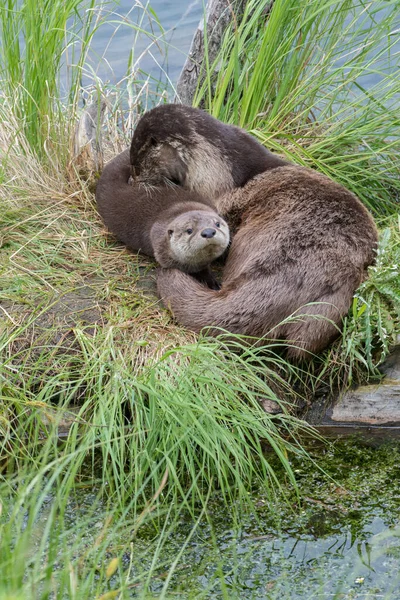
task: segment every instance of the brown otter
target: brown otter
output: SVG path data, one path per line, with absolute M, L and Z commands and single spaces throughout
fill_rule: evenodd
M 287 162 L 270 152 L 245 131 L 235 126 L 224 124 L 200 109 L 177 104 L 167 104 L 158 106 L 145 113 L 135 129 L 130 150 L 130 160 L 132 167 L 132 177 L 149 185 L 158 185 L 171 182 L 214 199 L 229 190 L 242 186 L 251 178 L 264 171 L 289 164 Z
M 240 188 L 219 198 L 216 203 L 219 212 L 239 227 L 233 239 L 225 267 L 220 291 L 209 290 L 185 274 L 175 270 L 160 270 L 158 278 L 158 291 L 165 305 L 169 305 L 177 320 L 195 331 L 211 325 L 211 333 L 215 335 L 221 327 L 233 333 L 288 341 L 288 356 L 299 359 L 322 350 L 337 336 L 342 319 L 350 308 L 354 292 L 366 275 L 366 269 L 374 260 L 377 243 L 377 231 L 371 216 L 355 195 L 325 176 L 309 169 L 293 166 L 286 166 L 267 171 Z
M 216 213 L 213 203 L 197 194 L 175 186 L 146 187 L 141 185 L 128 185 L 130 173 L 129 150 L 125 150 L 106 165 L 98 181 L 96 191 L 96 199 L 99 212 L 108 228 L 116 237 L 130 248 L 155 257 L 162 267 L 178 268 L 190 273 L 198 273 L 197 277 L 215 288 L 215 281 L 207 268 L 209 264 L 224 252 L 229 242 L 229 230 L 225 221 Z

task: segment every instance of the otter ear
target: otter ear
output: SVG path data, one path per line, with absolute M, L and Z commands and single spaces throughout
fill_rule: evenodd
M 170 238 L 173 234 L 173 230 L 168 230 L 168 234 Z
M 165 170 L 165 174 L 168 179 L 179 185 L 183 185 L 184 183 L 187 171 L 187 167 L 181 158 L 177 149 L 168 144 L 164 144 L 161 149 L 160 154 L 160 161 L 164 166 Z

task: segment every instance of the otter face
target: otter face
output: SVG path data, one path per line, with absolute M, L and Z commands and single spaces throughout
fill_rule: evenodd
M 132 177 L 137 181 L 149 185 L 159 185 L 172 184 L 184 186 L 187 172 L 187 166 L 185 162 L 185 152 L 184 148 L 180 142 L 171 138 L 166 141 L 159 142 L 154 136 L 149 136 L 139 147 L 133 139 L 130 154 Z
M 145 113 L 140 119 L 135 129 L 130 148 L 131 177 L 145 186 L 178 185 L 207 197 L 211 200 L 236 187 L 234 175 L 240 152 L 235 150 L 233 159 L 229 151 L 230 139 L 238 136 L 235 128 L 228 128 L 230 133 L 227 138 L 227 149 L 224 144 L 227 126 L 219 122 L 199 109 L 175 104 L 158 106 Z
M 227 223 L 220 217 L 216 213 L 203 211 L 190 211 L 183 214 L 178 217 L 168 225 L 168 231 L 170 251 L 174 259 L 181 264 L 184 264 L 188 271 L 195 272 L 202 269 L 223 254 L 229 243 L 229 229 Z
M 176 185 L 214 199 L 235 187 L 230 162 L 214 144 L 193 131 L 190 138 L 186 141 L 176 136 L 157 138 L 152 135 L 133 137 L 130 152 L 132 178 L 145 186 Z

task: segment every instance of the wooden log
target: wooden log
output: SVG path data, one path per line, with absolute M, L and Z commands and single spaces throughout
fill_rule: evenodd
M 328 425 L 317 425 L 315 428 L 321 436 L 327 439 L 333 439 L 351 437 L 357 437 L 363 444 L 375 446 L 385 443 L 391 440 L 396 441 L 400 439 L 400 426 L 385 426 L 343 425 L 336 425 L 332 426 Z
M 105 115 L 106 103 L 103 98 L 100 103 L 96 102 L 92 104 L 83 112 L 75 129 L 73 141 L 73 155 L 72 166 L 77 167 L 81 176 L 89 179 L 95 174 L 99 174 L 103 167 L 103 152 L 101 134 L 101 129 Z
M 400 346 L 397 346 L 380 369 L 385 376 L 379 384 L 363 386 L 347 391 L 344 395 L 327 404 L 322 401 L 314 403 L 309 413 L 305 419 L 315 426 L 324 434 L 335 435 L 348 435 L 361 432 L 364 436 L 373 437 L 400 437 Z
M 205 39 L 204 30 L 204 26 L 206 23 L 206 36 L 208 52 L 208 58 L 209 64 L 213 63 L 217 55 L 221 45 L 221 41 L 225 31 L 232 21 L 234 16 L 240 18 L 247 0 L 209 0 L 207 3 L 205 16 L 201 20 L 193 38 L 189 54 L 179 77 L 176 90 L 175 102 L 192 105 L 194 96 L 199 82 L 204 78 Z

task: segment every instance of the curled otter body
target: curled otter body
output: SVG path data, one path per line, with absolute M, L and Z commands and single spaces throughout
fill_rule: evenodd
M 321 351 L 338 335 L 342 320 L 350 308 L 354 292 L 366 276 L 367 267 L 373 263 L 377 244 L 377 231 L 371 216 L 355 195 L 325 176 L 311 170 L 294 166 L 285 166 L 265 172 L 252 180 L 244 187 L 227 194 L 217 200 L 217 210 L 237 226 L 225 267 L 220 291 L 208 290 L 189 276 L 174 270 L 160 270 L 158 281 L 159 295 L 179 322 L 195 331 L 211 325 L 211 334 L 218 334 L 218 327 L 233 333 L 288 341 L 288 356 L 299 359 Z
M 245 131 L 237 127 L 225 124 L 199 109 L 177 104 L 168 104 L 158 106 L 145 113 L 135 129 L 130 150 L 130 158 L 133 178 L 149 185 L 159 185 L 169 181 L 213 199 L 230 190 L 242 186 L 251 178 L 264 171 L 289 164 L 287 162 L 270 152 Z
M 131 249 L 154 257 L 162 267 L 177 268 L 190 273 L 202 273 L 206 281 L 208 276 L 205 270 L 209 264 L 224 252 L 229 242 L 229 230 L 227 224 L 216 212 L 213 203 L 197 194 L 175 186 L 145 187 L 139 184 L 133 186 L 128 184 L 130 173 L 129 150 L 125 150 L 106 165 L 99 179 L 96 190 L 96 199 L 99 212 L 109 230 Z

